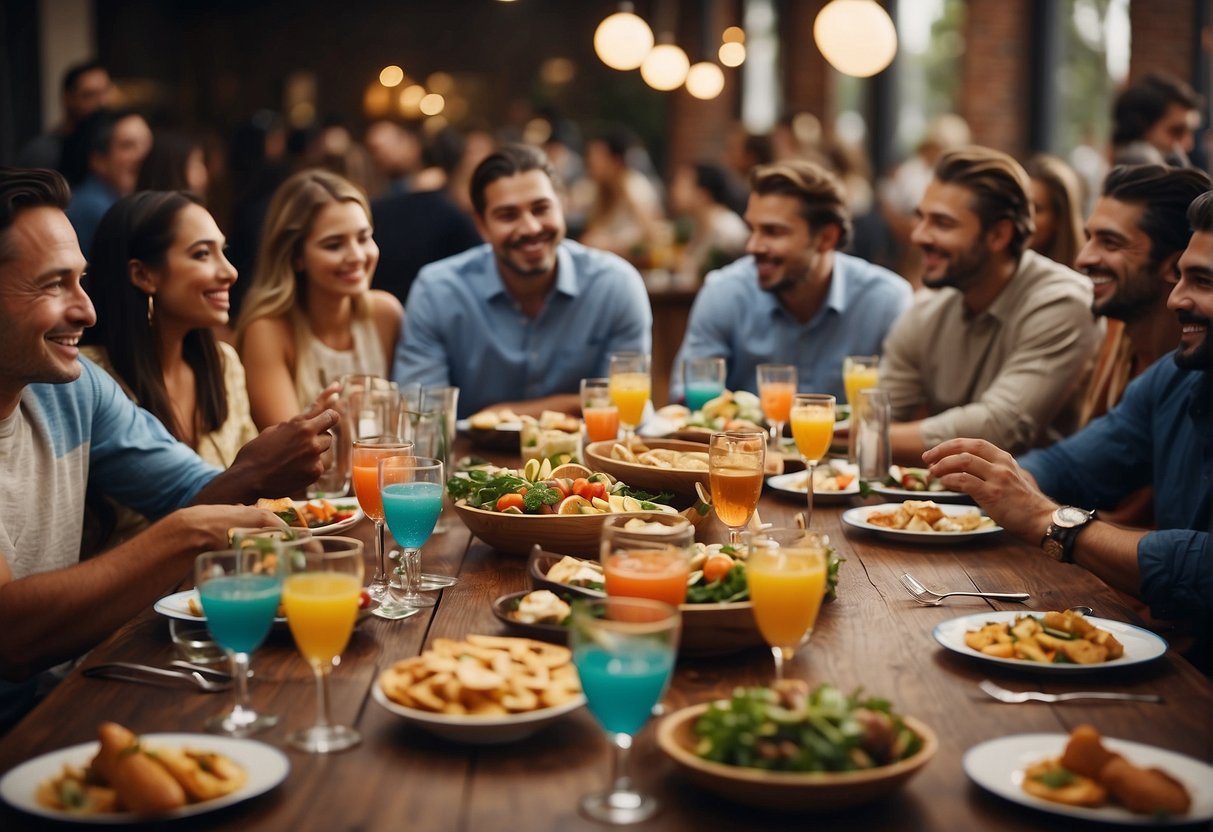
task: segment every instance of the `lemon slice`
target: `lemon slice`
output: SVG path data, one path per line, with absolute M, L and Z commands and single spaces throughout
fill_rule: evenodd
M 591 503 L 579 495 L 570 495 L 560 502 L 557 509 L 557 514 L 562 515 L 577 515 L 583 513 L 583 509 L 588 509 L 592 508 Z

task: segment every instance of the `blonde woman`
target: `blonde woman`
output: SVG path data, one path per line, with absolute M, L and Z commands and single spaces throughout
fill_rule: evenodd
M 371 216 L 365 195 L 348 180 L 325 170 L 308 170 L 293 175 L 277 189 L 268 210 L 254 279 L 247 296 L 236 332 L 237 347 L 246 370 L 248 392 L 253 419 L 260 428 L 276 423 L 305 410 L 333 382 L 346 373 L 367 373 L 387 377 L 405 313 L 399 301 L 389 293 L 369 288 L 380 253 L 372 237 Z

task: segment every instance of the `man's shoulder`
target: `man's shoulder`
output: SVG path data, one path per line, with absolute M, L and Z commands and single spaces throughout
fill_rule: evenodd
M 590 277 L 600 279 L 643 282 L 639 273 L 633 265 L 623 258 L 611 252 L 586 246 L 575 241 L 566 239 L 560 243 L 560 249 L 564 251 L 569 258 L 578 277 Z
M 1089 279 L 1070 268 L 1028 249 L 1023 253 L 1019 268 L 1014 279 L 1017 284 L 1017 295 L 1023 303 L 1035 305 L 1043 305 L 1060 301 L 1074 301 L 1088 308 L 1093 300 L 1092 284 Z
M 1141 389 L 1146 395 L 1156 400 L 1170 392 L 1184 394 L 1190 389 L 1198 387 L 1208 379 L 1208 371 L 1180 368 L 1175 361 L 1176 351 L 1171 351 L 1159 358 L 1130 383 L 1130 387 Z
M 847 282 L 849 291 L 857 292 L 874 292 L 879 294 L 903 298 L 908 302 L 913 293 L 909 283 L 897 274 L 884 267 L 859 257 L 836 251 L 835 257 Z
M 493 267 L 493 254 L 490 246 L 486 242 L 462 252 L 428 264 L 420 269 L 411 291 L 415 292 L 418 287 L 430 287 L 443 284 L 459 285 L 470 275 L 479 275 Z
M 761 292 L 757 279 L 757 270 L 754 259 L 751 255 L 746 255 L 731 263 L 707 274 L 699 294 L 718 295 L 724 294 L 735 295 L 757 294 Z

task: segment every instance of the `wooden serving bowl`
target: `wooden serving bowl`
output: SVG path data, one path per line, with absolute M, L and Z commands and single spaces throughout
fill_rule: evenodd
M 553 514 L 545 515 L 509 514 L 471 507 L 459 500 L 453 506 L 468 529 L 485 543 L 505 554 L 527 556 L 536 543 L 544 549 L 582 557 L 597 558 L 602 526 L 609 514 L 561 515 Z
M 657 739 L 660 747 L 690 781 L 712 793 L 732 801 L 761 808 L 788 811 L 831 811 L 867 803 L 887 796 L 910 780 L 936 753 L 938 741 L 933 731 L 924 724 L 910 717 L 904 717 L 905 724 L 922 739 L 922 747 L 915 755 L 893 764 L 863 771 L 832 773 L 802 773 L 776 772 L 717 763 L 700 758 L 694 751 L 698 739 L 693 730 L 695 722 L 709 707 L 708 702 L 682 709 L 664 718 L 658 726 Z
M 709 470 L 669 469 L 619 460 L 611 457 L 611 450 L 616 442 L 608 440 L 589 444 L 584 449 L 585 464 L 593 470 L 607 473 L 630 486 L 655 493 L 664 491 L 683 496 L 696 497 L 695 483 L 702 483 L 705 489 L 710 490 Z M 643 439 L 643 444 L 650 449 L 666 449 L 681 452 L 707 453 L 707 445 L 701 442 L 674 440 Z

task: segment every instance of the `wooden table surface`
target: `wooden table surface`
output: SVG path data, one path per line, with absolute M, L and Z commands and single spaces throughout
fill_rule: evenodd
M 1213 744 L 1213 694 L 1208 680 L 1172 651 L 1151 665 L 1076 679 L 1035 676 L 979 663 L 945 652 L 931 638 L 932 627 L 949 618 L 996 609 L 1024 609 L 1023 605 L 955 598 L 936 608 L 918 606 L 897 580 L 907 570 L 931 588 L 1029 591 L 1028 609 L 1044 611 L 1085 603 L 1100 617 L 1136 622 L 1136 616 L 1106 586 L 1079 567 L 1055 563 L 1007 535 L 962 547 L 895 546 L 842 527 L 840 507 L 819 506 L 814 521 L 844 556 L 837 600 L 824 606 L 811 642 L 788 667 L 788 675 L 888 697 L 898 710 L 931 725 L 941 739 L 939 753 L 905 789 L 880 803 L 810 819 L 767 813 L 723 802 L 684 781 L 656 746 L 652 722 L 639 736 L 631 763 L 640 788 L 661 798 L 664 810 L 640 829 L 670 830 L 783 829 L 811 824 L 814 829 L 1069 830 L 1075 822 L 1002 801 L 968 782 L 960 764 L 965 750 L 987 739 L 1028 732 L 1066 732 L 1087 721 L 1106 735 L 1147 743 L 1209 761 Z M 287 751 L 292 768 L 284 784 L 260 797 L 209 815 L 173 822 L 173 829 L 326 830 L 570 830 L 603 828 L 577 815 L 578 797 L 607 785 L 610 750 L 605 736 L 585 709 L 521 743 L 497 747 L 459 746 L 403 724 L 371 700 L 370 690 L 380 670 L 400 658 L 416 655 L 432 638 L 503 632 L 489 607 L 493 597 L 528 587 L 524 560 L 499 554 L 471 536 L 448 507 L 445 527 L 424 550 L 425 569 L 460 576 L 435 609 L 395 623 L 372 618 L 360 625 L 332 678 L 333 718 L 358 727 L 365 739 L 356 749 L 333 755 L 307 755 L 285 746 L 285 734 L 314 720 L 315 692 L 312 676 L 285 631 L 276 631 L 254 657 L 251 690 L 257 709 L 281 715 L 280 724 L 256 738 Z M 0 773 L 38 754 L 95 738 L 97 722 L 114 719 L 139 733 L 201 731 L 205 718 L 228 704 L 227 696 L 87 678 L 76 671 L 0 741 Z M 665 703 L 672 709 L 725 696 L 738 684 L 765 684 L 773 674 L 769 650 L 758 648 L 737 655 L 681 661 Z M 116 659 L 163 665 L 173 657 L 166 620 L 148 609 L 93 652 L 81 667 Z M 1073 690 L 1098 688 L 1163 694 L 1166 704 L 1088 703 L 1005 705 L 986 698 L 975 685 L 987 676 L 1013 689 Z M 786 526 L 803 504 L 767 492 L 760 507 L 763 520 Z M 42 829 L 48 824 L 5 807 L 0 808 L 0 829 Z M 706 537 L 717 540 L 723 529 L 713 520 Z M 369 541 L 369 522 L 355 531 Z

